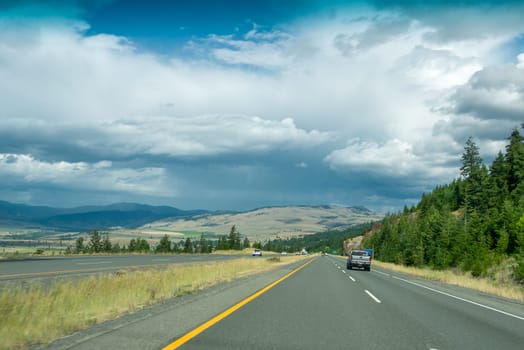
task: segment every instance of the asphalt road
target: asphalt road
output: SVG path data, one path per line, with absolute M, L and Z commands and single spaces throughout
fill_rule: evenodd
M 186 263 L 232 259 L 240 258 L 240 255 L 232 255 L 204 254 L 202 255 L 124 255 L 90 256 L 52 257 L 37 257 L 20 260 L 0 260 L 0 281 L 27 280 L 38 278 L 55 277 L 86 274 L 111 271 L 127 268 L 139 268 L 178 263 Z
M 315 258 L 311 263 L 182 345 L 179 349 L 408 349 L 524 349 L 524 305 L 460 288 L 415 279 L 383 271 L 347 271 L 343 260 L 329 256 Z M 161 349 L 201 324 L 287 272 L 291 267 L 270 274 L 232 283 L 187 298 L 155 310 L 147 310 L 133 320 L 110 323 L 53 344 L 49 349 L 90 349 L 101 348 L 124 349 Z

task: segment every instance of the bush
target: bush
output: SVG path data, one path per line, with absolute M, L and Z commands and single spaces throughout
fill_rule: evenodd
M 520 283 L 524 284 L 524 257 L 522 257 L 518 260 L 518 264 L 516 264 L 513 271 L 515 280 L 519 282 Z

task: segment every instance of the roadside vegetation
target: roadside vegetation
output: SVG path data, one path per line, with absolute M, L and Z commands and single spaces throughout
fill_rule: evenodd
M 358 236 L 371 229 L 373 223 L 366 223 L 364 224 L 359 224 L 343 230 L 330 230 L 300 237 L 294 237 L 286 239 L 279 239 L 269 240 L 263 244 L 255 248 L 260 248 L 264 250 L 271 251 L 280 252 L 284 251 L 289 252 L 297 252 L 304 249 L 308 252 L 325 252 L 333 254 L 343 254 L 342 248 L 345 240 Z
M 486 277 L 475 277 L 469 272 L 465 272 L 459 269 L 437 270 L 426 267 L 418 267 L 401 265 L 383 262 L 377 260 L 373 261 L 374 265 L 385 269 L 439 282 L 462 287 L 513 300 L 524 302 L 524 285 L 515 282 L 513 278 L 513 267 L 514 261 L 510 259 L 503 264 L 492 267 L 488 272 Z
M 375 257 L 379 260 L 407 266 L 426 267 L 436 270 L 452 270 L 464 272 L 475 278 L 480 277 L 490 279 L 500 286 L 497 275 L 502 267 L 508 272 L 503 275 L 514 283 L 524 284 L 524 138 L 517 129 L 513 129 L 504 153 L 500 152 L 489 168 L 484 165 L 479 153 L 479 149 L 471 137 L 466 143 L 462 157 L 461 177 L 449 184 L 437 187 L 430 194 L 424 194 L 418 205 L 411 208 L 404 207 L 403 212 L 387 215 L 375 231 L 363 238 L 362 246 L 374 249 Z
M 291 256 L 284 259 L 268 259 L 250 258 L 236 259 L 232 261 L 169 266 L 162 270 L 151 269 L 143 270 L 123 270 L 109 274 L 100 275 L 77 279 L 57 280 L 49 284 L 33 283 L 0 290 L 0 349 L 24 349 L 36 344 L 45 344 L 76 331 L 130 312 L 136 311 L 148 305 L 185 294 L 204 289 L 216 284 L 266 271 L 304 258 L 300 256 Z

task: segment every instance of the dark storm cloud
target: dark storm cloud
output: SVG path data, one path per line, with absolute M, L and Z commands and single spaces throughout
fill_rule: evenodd
M 524 69 L 520 69 L 512 65 L 487 67 L 473 75 L 467 84 L 459 88 L 452 98 L 454 106 L 452 111 L 458 114 L 469 114 L 481 120 L 506 121 L 517 123 L 523 121 L 524 111 Z

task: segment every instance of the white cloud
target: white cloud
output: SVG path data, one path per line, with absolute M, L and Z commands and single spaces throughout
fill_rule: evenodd
M 383 143 L 368 142 L 355 139 L 350 141 L 346 147 L 342 149 L 335 150 L 324 159 L 332 169 L 339 171 L 353 173 L 357 174 L 366 173 L 387 177 L 401 178 L 402 177 L 412 177 L 416 182 L 440 178 L 449 178 L 455 172 L 453 168 L 446 164 L 448 160 L 444 154 L 439 154 L 435 152 L 431 154 L 420 154 L 415 151 L 415 147 L 408 142 L 397 139 L 393 139 Z
M 103 127 L 108 136 L 103 142 L 105 147 L 120 150 L 124 153 L 138 153 L 156 155 L 181 156 L 208 156 L 235 153 L 272 152 L 289 149 L 310 149 L 327 142 L 333 137 L 331 133 L 314 130 L 308 131 L 296 127 L 294 122 L 290 117 L 279 121 L 264 120 L 258 117 L 238 116 L 219 116 L 201 116 L 189 118 L 163 117 L 152 117 L 139 122 L 133 121 L 116 121 Z
M 522 53 L 517 56 L 518 63 L 517 64 L 517 68 L 522 69 L 524 69 L 524 53 Z
M 164 169 L 151 167 L 134 169 L 126 168 L 115 168 L 110 161 L 104 161 L 93 163 L 56 161 L 58 162 L 49 162 L 41 161 L 28 154 L 0 154 L 0 177 L 9 178 L 12 183 L 21 183 L 27 186 L 34 184 L 44 184 L 64 187 L 69 189 L 116 192 L 124 192 L 136 194 L 163 196 L 169 196 L 174 194 L 173 190 L 166 186 L 165 181 L 166 174 Z
M 516 65 L 506 66 L 494 62 L 501 43 L 508 42 L 524 29 L 523 22 L 514 20 L 518 15 L 502 11 L 509 21 L 493 30 L 500 17 L 480 11 L 459 11 L 465 22 L 453 22 L 457 15 L 444 11 L 447 17 L 440 21 L 430 13 L 390 10 L 371 12 L 339 12 L 335 18 L 316 17 L 300 20 L 275 29 L 256 26 L 244 35 L 210 36 L 192 41 L 183 56 L 166 57 L 141 51 L 128 38 L 107 34 L 88 35 L 88 24 L 82 21 L 24 23 L 0 19 L 0 99 L 1 111 L 0 128 L 3 176 L 59 185 L 166 195 L 171 174 L 156 165 L 147 166 L 148 156 L 188 157 L 219 160 L 223 155 L 265 155 L 289 154 L 288 165 L 310 170 L 318 159 L 324 157 L 325 164 L 338 172 L 382 175 L 396 178 L 407 177 L 440 183 L 451 178 L 464 133 L 481 135 L 481 142 L 493 152 L 502 136 L 501 126 L 521 121 L 524 110 L 524 57 L 520 54 Z M 116 166 L 121 157 L 138 158 L 139 169 Z M 455 23 L 449 29 L 443 23 Z
M 461 57 L 454 55 L 451 51 L 447 50 L 432 49 L 421 46 L 417 46 L 407 55 L 401 58 L 398 62 L 399 66 L 410 80 L 420 86 L 439 91 L 452 88 L 466 83 L 471 76 L 483 67 L 475 57 Z

